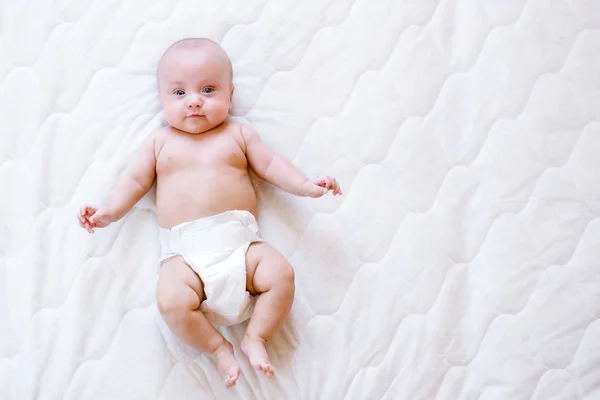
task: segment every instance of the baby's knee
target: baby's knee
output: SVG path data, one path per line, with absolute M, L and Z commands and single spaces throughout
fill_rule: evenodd
M 157 306 L 164 320 L 169 324 L 179 324 L 184 323 L 187 318 L 189 318 L 191 313 L 197 306 L 194 307 L 194 299 L 190 297 L 190 293 L 174 292 L 159 293 L 157 299 Z

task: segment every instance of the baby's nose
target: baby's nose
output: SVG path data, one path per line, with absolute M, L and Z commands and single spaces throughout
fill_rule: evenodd
M 198 107 L 202 105 L 202 101 L 199 96 L 190 96 L 189 100 L 188 101 L 188 106 L 189 108 Z

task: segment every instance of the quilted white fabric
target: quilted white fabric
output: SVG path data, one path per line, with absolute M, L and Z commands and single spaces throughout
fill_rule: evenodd
M 594 0 L 338 0 L 280 1 L 4 0 L 0 8 L 0 399 L 349 399 L 512 399 L 600 399 L 600 4 Z M 229 52 L 235 66 L 235 116 L 252 124 L 266 141 L 310 174 L 330 173 L 341 180 L 345 196 L 315 200 L 294 198 L 257 180 L 261 203 L 260 226 L 263 236 L 290 259 L 296 270 L 297 294 L 289 320 L 268 346 L 278 376 L 270 381 L 254 373 L 237 348 L 243 326 L 225 331 L 241 357 L 243 375 L 235 389 L 224 390 L 211 361 L 175 347 L 155 319 L 158 241 L 152 194 L 143 199 L 124 220 L 91 236 L 77 226 L 75 215 L 82 203 L 102 201 L 146 135 L 163 124 L 153 76 L 158 56 L 175 40 L 189 36 L 214 38 Z

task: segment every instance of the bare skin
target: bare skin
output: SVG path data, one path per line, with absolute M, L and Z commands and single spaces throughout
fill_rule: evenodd
M 333 195 L 341 195 L 342 191 L 334 178 L 328 177 L 315 181 L 310 180 L 287 160 L 265 145 L 253 128 L 227 121 L 232 101 L 231 65 L 225 52 L 213 42 L 196 39 L 171 46 L 159 63 L 159 94 L 168 125 L 151 135 L 144 144 L 137 158 L 116 185 L 106 203 L 100 206 L 88 205 L 82 207 L 78 215 L 79 225 L 90 232 L 123 218 L 157 181 L 157 213 L 160 226 L 164 228 L 231 210 L 246 210 L 257 216 L 257 199 L 249 177 L 249 168 L 267 182 L 298 196 L 320 197 L 331 191 Z M 204 298 L 203 284 L 199 276 L 178 256 L 163 263 L 160 271 L 158 287 L 158 307 L 169 328 L 188 345 L 213 356 L 224 384 L 228 387 L 235 385 L 241 371 L 231 345 L 206 319 L 199 308 Z M 264 345 L 282 323 L 291 308 L 294 292 L 294 271 L 282 254 L 266 243 L 253 243 L 246 254 L 247 290 L 258 297 L 253 315 L 241 344 L 241 349 L 255 369 L 271 377 L 274 373 Z

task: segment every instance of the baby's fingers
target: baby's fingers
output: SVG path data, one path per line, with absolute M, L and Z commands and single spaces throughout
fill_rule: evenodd
M 322 196 L 327 193 L 327 189 L 318 185 L 313 185 L 313 188 L 312 186 L 310 197 L 317 198 Z
M 342 192 L 338 183 L 336 179 L 332 177 L 328 176 L 322 180 L 322 186 L 326 187 L 328 190 L 332 190 L 332 193 L 335 197 L 335 195 L 342 194 Z
M 90 234 L 94 234 L 94 224 L 88 219 L 88 215 L 92 216 L 96 213 L 96 208 L 88 205 L 81 208 L 78 214 L 78 220 L 80 227 L 86 229 Z
M 85 229 L 90 233 L 92 234 L 94 233 L 92 225 L 83 217 L 81 215 L 79 216 L 78 217 L 79 226 Z
M 336 195 L 342 195 L 343 193 L 339 184 L 336 179 L 336 191 L 337 191 Z
M 77 218 L 79 223 L 81 227 L 85 227 L 86 224 L 89 223 L 89 222 L 85 216 L 84 215 L 82 210 L 78 215 Z
M 332 190 L 332 194 L 335 195 L 336 195 L 339 189 L 339 187 L 335 178 L 327 176 L 327 188 L 328 190 Z
M 326 181 L 326 185 L 327 189 L 334 189 L 336 184 L 335 178 L 334 178 L 327 176 L 325 180 Z
M 98 209 L 96 207 L 89 205 L 87 205 L 81 208 L 81 215 L 85 217 L 88 216 L 95 214 Z
M 333 190 L 333 194 L 334 196 L 338 195 L 342 195 L 343 194 L 339 185 L 336 180 L 335 185 Z
M 332 188 L 332 181 L 330 177 L 326 177 L 316 182 L 317 185 L 325 188 L 328 190 Z
M 92 226 L 88 223 L 86 223 L 85 226 L 85 228 L 90 234 L 94 234 L 94 231 Z

